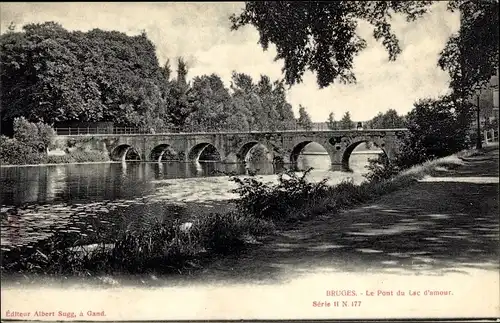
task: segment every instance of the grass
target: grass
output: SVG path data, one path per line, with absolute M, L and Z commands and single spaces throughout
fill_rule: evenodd
M 64 155 L 47 155 L 43 153 L 38 153 L 32 152 L 28 154 L 24 154 L 21 158 L 12 158 L 12 156 L 0 156 L 0 160 L 2 165 L 16 166 L 29 165 L 61 164 L 66 163 L 75 163 L 98 162 L 105 162 L 110 161 L 108 153 L 101 151 L 75 151 Z
M 199 266 L 198 263 L 211 256 L 229 253 L 241 248 L 249 237 L 270 234 L 274 229 L 273 224 L 267 221 L 247 217 L 234 213 L 210 214 L 202 215 L 192 222 L 192 226 L 189 231 L 183 230 L 179 222 L 171 223 L 154 222 L 146 228 L 140 230 L 123 232 L 114 242 L 82 246 L 69 246 L 63 241 L 51 241 L 43 247 L 33 250 L 29 255 L 12 252 L 2 254 L 2 273 L 21 273 L 86 277 L 100 274 L 121 273 L 137 274 L 150 272 L 163 273 L 181 272 L 185 269 Z
M 465 151 L 447 157 L 426 162 L 406 170 L 388 179 L 364 182 L 360 185 L 356 185 L 351 181 L 345 181 L 333 187 L 325 185 L 325 181 L 318 183 L 308 183 L 306 179 L 307 171 L 300 177 L 294 173 L 280 174 L 278 184 L 265 184 L 251 177 L 245 179 L 231 178 L 239 184 L 237 191 L 242 198 L 236 200 L 237 212 L 202 214 L 194 217 L 190 231 L 182 230 L 180 222 L 155 222 L 143 229 L 122 232 L 114 241 L 90 246 L 67 246 L 64 241 L 52 241 L 44 247 L 33 250 L 28 254 L 11 252 L 6 256 L 2 254 L 2 273 L 31 273 L 49 275 L 93 276 L 98 274 L 129 273 L 171 273 L 202 266 L 203 262 L 216 256 L 231 253 L 237 253 L 249 242 L 255 241 L 259 237 L 271 234 L 279 227 L 320 216 L 335 216 L 339 211 L 374 200 L 381 196 L 409 186 L 439 168 L 453 168 L 463 164 L 462 157 L 480 153 L 480 151 Z

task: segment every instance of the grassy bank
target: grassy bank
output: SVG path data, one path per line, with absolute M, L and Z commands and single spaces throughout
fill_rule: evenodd
M 24 166 L 28 165 L 32 166 L 37 165 L 52 165 L 56 164 L 79 163 L 106 162 L 110 161 L 109 155 L 107 152 L 99 151 L 75 151 L 64 155 L 48 155 L 44 153 L 32 153 L 19 156 L 13 154 L 9 155 L 8 152 L 0 157 L 0 164 L 3 166 Z
M 191 223 L 169 223 L 153 222 L 147 228 L 123 232 L 113 241 L 101 242 L 95 245 L 77 246 L 69 245 L 64 241 L 51 241 L 44 246 L 28 252 L 12 251 L 2 254 L 2 274 L 21 273 L 88 277 L 101 274 L 138 273 L 173 273 L 202 266 L 204 262 L 220 255 L 239 252 L 242 248 L 257 242 L 261 237 L 272 234 L 276 229 L 294 225 L 298 222 L 320 216 L 335 216 L 339 211 L 372 201 L 381 196 L 409 186 L 437 170 L 445 168 L 451 169 L 460 166 L 465 158 L 483 153 L 481 151 L 470 150 L 415 166 L 389 179 L 362 183 L 358 186 L 347 180 L 333 187 L 325 185 L 325 182 L 313 183 L 306 182 L 306 176 L 299 176 L 294 173 L 281 174 L 277 184 L 265 184 L 252 177 L 243 179 L 235 177 L 231 179 L 239 184 L 237 191 L 241 198 L 235 201 L 237 211 L 220 214 L 214 213 L 197 215 L 193 213 Z M 484 149 L 499 149 L 488 147 Z

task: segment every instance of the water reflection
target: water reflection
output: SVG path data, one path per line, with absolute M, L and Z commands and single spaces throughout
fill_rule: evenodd
M 224 174 L 236 174 L 247 175 L 254 172 L 267 181 L 276 181 L 275 173 L 282 170 L 269 162 L 250 162 L 246 164 L 223 164 L 216 162 L 183 163 L 175 162 L 148 163 L 140 162 L 117 163 L 81 164 L 29 167 L 0 167 L 0 186 L 2 230 L 2 246 L 31 245 L 55 235 L 70 239 L 81 239 L 91 241 L 99 231 L 99 239 L 106 237 L 112 239 L 114 233 L 118 230 L 145 225 L 152 219 L 175 219 L 195 213 L 212 211 L 207 205 L 199 206 L 189 202 L 222 201 L 236 197 L 230 192 L 235 186 Z M 353 154 L 350 163 L 354 173 L 331 172 L 329 155 L 300 156 L 297 163 L 298 169 L 306 169 L 312 167 L 316 169 L 311 175 L 311 180 L 319 180 L 328 177 L 332 185 L 346 178 L 354 178 L 355 182 L 362 182 L 368 158 L 374 158 L 375 154 Z M 189 211 L 176 205 L 177 202 L 188 203 L 190 207 L 201 207 L 195 212 Z
M 119 162 L 121 163 L 80 164 L 31 167 L 12 167 L 0 168 L 1 177 L 0 181 L 2 205 L 44 204 L 58 202 L 78 203 L 88 201 L 109 200 L 142 196 L 151 192 L 154 186 L 153 181 L 158 180 L 220 176 L 226 174 L 248 175 L 250 173 L 256 173 L 260 175 L 270 175 L 283 170 L 270 162 L 250 162 L 246 164 L 225 164 L 214 162 L 181 163 L 177 162 L 146 163 L 138 162 Z M 296 166 L 298 170 L 304 170 L 310 168 L 327 171 L 330 169 L 329 155 L 301 155 L 298 160 Z M 366 171 L 365 167 L 369 158 L 373 158 L 374 154 L 352 154 L 350 165 L 354 172 L 362 173 Z M 338 172 L 330 172 L 332 176 Z

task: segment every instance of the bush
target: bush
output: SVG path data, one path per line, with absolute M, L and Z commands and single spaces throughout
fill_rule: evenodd
M 23 117 L 14 119 L 14 138 L 11 139 L 2 135 L 0 142 L 0 162 L 3 164 L 19 165 L 26 164 L 37 164 L 45 162 L 47 149 L 52 143 L 55 137 L 55 132 L 50 126 L 40 122 L 36 123 L 32 123 Z
M 34 151 L 41 152 L 45 152 L 52 143 L 56 135 L 54 130 L 48 125 L 41 122 L 36 123 L 32 123 L 27 120 L 23 117 L 14 119 L 14 139 L 15 139 L 31 147 Z
M 197 229 L 199 239 L 207 249 L 217 253 L 226 253 L 239 248 L 243 245 L 243 237 L 246 232 L 246 229 L 243 224 L 242 217 L 234 213 L 228 213 L 224 214 L 212 213 L 207 216 L 203 216 L 195 222 L 195 226 Z
M 248 235 L 258 235 L 267 234 L 274 231 L 274 227 L 272 223 L 262 220 L 248 217 L 234 213 L 202 215 L 192 222 L 192 227 L 188 230 L 182 230 L 179 221 L 154 221 L 138 229 L 127 230 L 119 234 L 117 238 L 109 243 L 102 242 L 92 248 L 88 246 L 74 246 L 69 240 L 52 239 L 43 246 L 33 250 L 26 251 L 14 250 L 2 253 L 2 272 L 24 272 L 45 274 L 86 276 L 99 273 L 137 273 L 156 272 L 163 273 L 176 272 L 188 266 L 192 267 L 195 261 L 200 259 L 200 255 L 209 255 L 224 254 L 235 251 L 242 247 Z
M 33 148 L 15 139 L 4 136 L 0 136 L 0 163 L 6 165 L 38 164 L 44 161 L 44 155 L 33 150 Z
M 428 160 L 447 156 L 467 148 L 470 144 L 469 135 L 470 111 L 464 108 L 467 111 L 461 111 L 452 98 L 448 97 L 444 97 L 437 100 L 429 99 L 421 100 L 416 103 L 414 109 L 407 115 L 407 127 L 409 131 L 401 140 L 400 151 L 395 160 L 396 165 L 401 169 L 410 167 L 414 165 L 422 163 Z M 452 112 L 454 110 L 458 111 L 456 113 Z
M 365 167 L 370 171 L 368 173 L 363 175 L 369 181 L 379 181 L 391 178 L 399 173 L 399 167 L 395 163 L 390 161 L 388 157 L 384 154 L 380 154 L 376 159 L 368 159 L 369 164 Z
M 278 184 L 265 184 L 252 177 L 242 179 L 237 177 L 231 177 L 231 180 L 237 183 L 239 187 L 232 191 L 240 195 L 240 199 L 236 200 L 237 209 L 243 214 L 247 214 L 257 218 L 273 220 L 282 220 L 287 218 L 290 213 L 302 206 L 309 200 L 313 200 L 319 197 L 325 196 L 327 192 L 326 179 L 318 183 L 308 183 L 305 178 L 312 169 L 309 169 L 300 177 L 293 172 L 287 171 L 278 175 Z

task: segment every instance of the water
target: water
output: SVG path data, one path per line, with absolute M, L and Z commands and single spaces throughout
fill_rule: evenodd
M 8 250 L 13 247 L 25 247 L 30 248 L 50 238 L 56 237 L 82 244 L 111 240 L 121 231 L 146 225 L 153 220 L 188 220 L 194 213 L 219 211 L 229 206 L 227 201 L 238 197 L 230 191 L 236 187 L 236 183 L 229 181 L 227 174 L 247 175 L 249 170 L 256 171 L 259 178 L 266 182 L 276 182 L 276 172 L 281 171 L 269 163 L 229 164 L 222 164 L 213 162 L 201 163 L 180 163 L 176 162 L 154 163 L 131 162 L 125 163 L 78 164 L 43 166 L 15 167 L 0 167 L 1 227 L 1 249 Z M 329 171 L 330 161 L 328 155 L 300 155 L 297 167 L 300 169 L 315 168 L 308 176 L 309 181 L 318 181 L 329 177 L 328 183 L 332 185 L 350 177 L 356 184 L 364 180 L 365 166 L 369 158 L 375 157 L 373 153 L 352 154 L 350 162 L 353 173 Z

